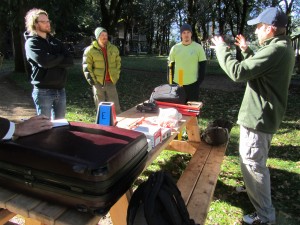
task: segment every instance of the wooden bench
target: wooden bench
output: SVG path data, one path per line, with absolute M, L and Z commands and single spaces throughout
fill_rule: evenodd
M 196 223 L 205 224 L 206 218 L 217 181 L 221 166 L 225 153 L 227 145 L 223 145 L 217 147 L 209 145 L 204 142 L 201 142 L 197 117 L 184 116 L 180 125 L 180 129 L 186 128 L 188 136 L 188 141 L 174 140 L 177 134 L 173 133 L 171 138 L 154 148 L 150 153 L 147 165 L 151 164 L 163 150 L 170 150 L 192 154 L 192 157 L 186 168 L 177 183 L 187 207 L 191 217 L 195 220 Z M 110 212 L 112 219 L 114 225 L 126 225 L 126 215 L 129 199 L 130 201 L 130 192 L 120 200 L 120 201 L 113 206 Z M 123 127 L 127 126 L 139 117 L 143 116 L 147 118 L 153 116 L 150 114 L 138 115 L 134 109 L 130 110 L 120 114 L 118 126 Z
M 205 224 L 205 222 L 210 205 L 211 200 L 213 196 L 218 177 L 220 171 L 220 167 L 223 160 L 226 147 L 225 145 L 217 147 L 210 146 L 202 142 L 198 147 L 187 167 L 177 183 L 178 186 L 181 191 L 182 196 L 185 201 L 188 210 L 190 214 L 190 217 L 200 224 Z
M 198 122 L 196 117 L 183 116 L 179 124 L 180 129 L 186 128 L 188 136 L 188 141 L 175 140 L 179 132 L 173 132 L 171 136 L 163 142 L 150 151 L 146 167 L 153 162 L 162 151 L 166 149 L 193 154 L 192 158 L 177 183 L 184 199 L 191 217 L 198 223 L 204 224 L 219 174 L 221 165 L 226 149 L 226 145 L 217 147 L 213 147 L 202 142 L 201 143 Z M 19 214 L 26 218 L 26 225 L 40 224 L 71 225 L 96 225 L 100 219 L 100 217 L 79 212 L 75 210 L 20 194 L 6 189 L 0 188 L 0 208 L 7 209 L 0 211 L 0 225 L 16 214 Z M 110 210 L 111 219 L 114 225 L 126 225 L 127 208 L 131 195 L 130 189 Z M 117 119 L 119 127 L 128 127 L 137 121 L 142 117 L 148 118 L 158 116 L 150 113 L 137 113 L 135 107 L 118 115 Z

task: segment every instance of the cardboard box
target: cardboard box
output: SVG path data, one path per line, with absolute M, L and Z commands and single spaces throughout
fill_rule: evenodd
M 147 139 L 150 139 L 152 147 L 153 148 L 159 144 L 160 142 L 161 144 L 161 128 L 159 126 L 147 125 L 141 125 L 137 127 L 133 130 L 138 131 L 144 133 L 146 135 Z
M 147 138 L 148 147 L 147 151 L 150 152 L 152 149 L 152 145 L 151 140 Z
M 172 129 L 171 128 L 167 128 L 163 127 L 161 129 L 161 135 L 162 139 L 161 137 L 162 141 L 163 141 L 172 135 L 171 134 Z

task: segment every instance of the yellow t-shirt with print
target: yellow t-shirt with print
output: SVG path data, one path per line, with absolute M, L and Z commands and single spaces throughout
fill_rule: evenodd
M 172 47 L 168 58 L 169 62 L 175 62 L 174 77 L 174 82 L 180 84 L 182 80 L 182 85 L 188 85 L 196 82 L 198 78 L 198 63 L 202 61 L 206 61 L 206 57 L 205 52 L 202 46 L 196 42 L 192 42 L 192 43 L 188 45 L 184 45 L 180 42 Z M 182 76 L 181 78 L 179 77 Z

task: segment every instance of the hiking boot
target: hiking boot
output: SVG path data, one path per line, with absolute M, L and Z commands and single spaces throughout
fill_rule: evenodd
M 262 221 L 258 216 L 256 212 L 254 212 L 254 213 L 246 215 L 243 217 L 243 221 L 247 224 L 258 225 L 271 225 L 271 223 L 267 222 L 262 222 Z
M 237 188 L 236 186 L 236 191 L 239 193 L 245 192 L 246 193 L 247 192 L 245 187 L 243 186 L 238 186 Z

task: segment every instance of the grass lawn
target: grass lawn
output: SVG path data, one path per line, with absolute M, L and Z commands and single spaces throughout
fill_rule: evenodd
M 291 86 L 287 111 L 279 131 L 274 135 L 270 152 L 268 163 L 271 172 L 272 192 L 273 202 L 277 210 L 277 224 L 295 225 L 300 223 L 299 211 L 300 207 L 300 113 L 300 92 L 299 87 Z M 228 147 L 209 212 L 206 225 L 220 224 L 225 225 L 242 224 L 242 215 L 255 211 L 245 193 L 236 194 L 235 187 L 243 184 L 239 165 L 238 148 L 239 127 L 235 124 L 232 130 L 230 143 Z M 122 58 L 122 71 L 120 80 L 117 86 L 119 92 L 121 108 L 124 111 L 149 98 L 154 87 L 166 82 L 167 61 L 166 57 L 132 56 Z M 67 120 L 74 121 L 95 122 L 96 112 L 91 93 L 91 89 L 83 77 L 80 64 L 76 64 L 70 71 L 67 87 Z M 230 92 L 208 89 L 201 89 L 200 94 L 204 105 L 199 122 L 200 127 L 204 128 L 209 121 L 218 118 L 226 118 L 234 122 L 236 121 L 243 94 L 243 92 Z M 155 161 L 137 180 L 135 186 L 144 180 L 153 171 L 164 169 L 169 171 L 177 180 L 190 159 L 189 154 L 180 154 L 176 152 L 164 151 Z M 217 62 L 213 61 L 209 65 L 208 70 L 209 74 L 215 73 L 224 76 L 220 70 Z M 30 89 L 30 85 L 25 84 L 24 75 L 15 74 L 14 79 L 24 87 Z

